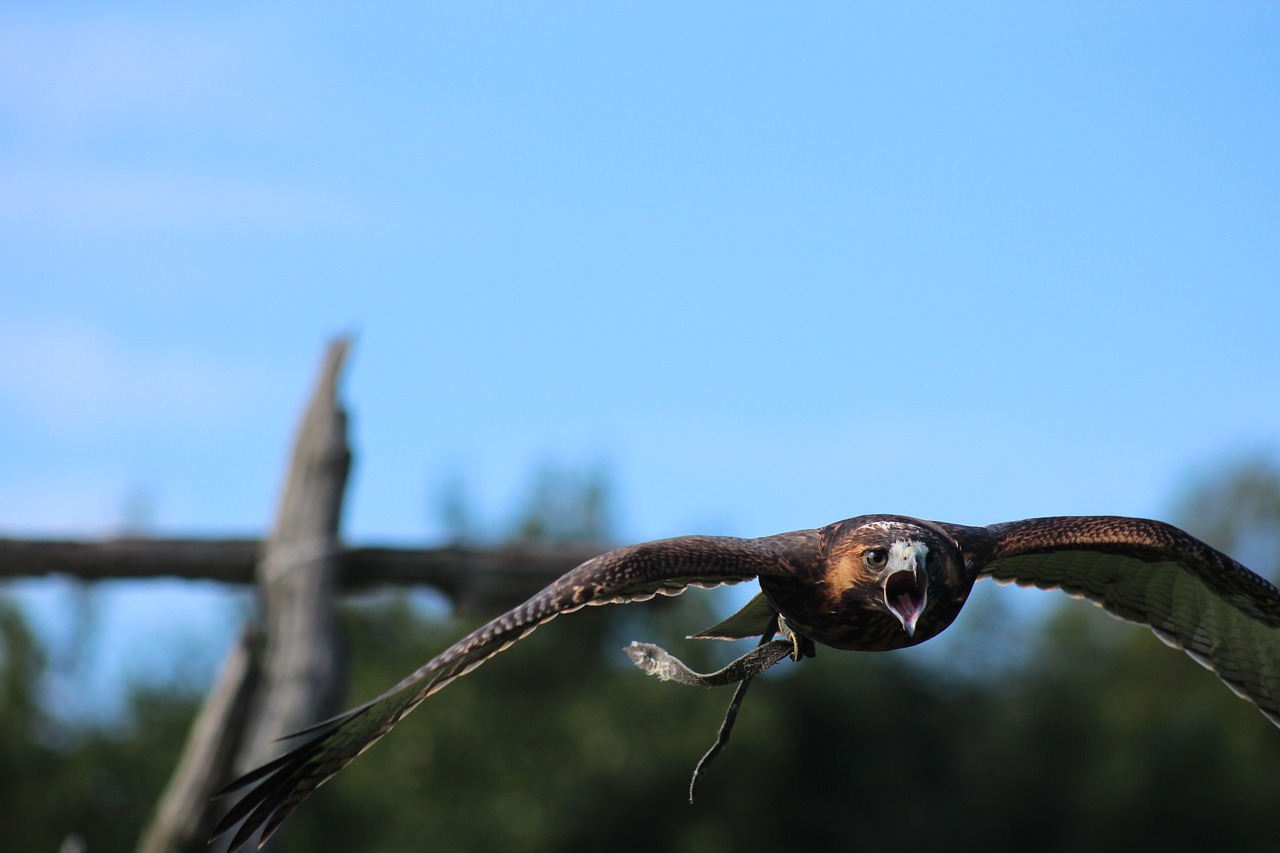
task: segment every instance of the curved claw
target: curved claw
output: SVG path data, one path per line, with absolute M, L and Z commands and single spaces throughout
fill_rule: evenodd
M 777 630 L 785 636 L 790 644 L 790 656 L 793 661 L 798 662 L 804 658 L 816 656 L 816 647 L 813 640 L 795 631 L 780 614 L 777 618 Z

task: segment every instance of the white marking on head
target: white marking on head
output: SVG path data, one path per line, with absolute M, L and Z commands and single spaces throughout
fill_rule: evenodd
M 892 521 L 874 521 L 862 525 L 862 529 L 875 530 L 895 530 L 905 526 L 902 522 Z
M 913 564 L 917 556 L 922 565 L 929 551 L 928 546 L 917 540 L 905 540 L 893 542 L 889 549 L 889 566 L 898 566 L 899 570 Z

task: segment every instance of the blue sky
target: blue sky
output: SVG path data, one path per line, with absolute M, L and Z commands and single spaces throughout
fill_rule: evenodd
M 1164 515 L 1189 476 L 1239 454 L 1280 449 L 1280 7 L 1268 3 L 732 4 L 5 3 L 0 19 L 0 535 L 107 535 L 143 508 L 152 531 L 169 534 L 261 533 L 270 521 L 292 432 L 328 336 L 351 331 L 358 340 L 345 387 L 358 457 L 344 527 L 350 541 L 429 542 L 442 533 L 434 502 L 444 483 L 461 479 L 485 522 L 497 527 L 514 511 L 539 465 L 602 467 L 616 488 L 619 534 L 628 541 L 694 532 L 760 535 L 878 511 L 977 523 L 1048 514 Z M 106 590 L 104 635 L 195 644 L 226 635 L 228 607 L 202 589 L 124 586 Z M 22 592 L 51 634 L 68 633 L 73 598 L 64 584 L 26 584 Z

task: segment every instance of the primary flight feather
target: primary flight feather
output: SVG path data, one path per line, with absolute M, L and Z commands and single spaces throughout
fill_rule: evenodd
M 488 660 L 554 617 L 590 605 L 635 602 L 678 593 L 691 586 L 709 587 L 758 579 L 762 593 L 737 615 L 695 636 L 726 638 L 788 636 L 797 659 L 815 643 L 846 650 L 875 651 L 903 648 L 929 640 L 953 623 L 979 577 L 1063 591 L 1090 600 L 1123 619 L 1148 626 L 1165 641 L 1184 650 L 1280 726 L 1280 593 L 1273 585 L 1189 534 L 1162 522 L 1121 517 L 1055 517 L 975 527 L 887 515 L 867 515 L 812 529 L 751 539 L 687 536 L 619 548 L 583 563 L 522 604 L 471 632 L 379 697 L 301 733 L 305 740 L 291 751 L 229 784 L 223 794 L 256 785 L 229 811 L 213 833 L 216 837 L 241 824 L 229 845 L 233 851 L 261 830 L 261 845 L 303 799 L 381 737 L 428 696 Z M 657 673 L 653 657 L 646 651 L 636 661 Z M 784 655 L 769 654 L 761 669 Z

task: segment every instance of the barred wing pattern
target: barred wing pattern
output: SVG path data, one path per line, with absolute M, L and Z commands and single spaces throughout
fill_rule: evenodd
M 284 755 L 234 781 L 219 793 L 228 794 L 258 783 L 227 814 L 213 832 L 215 839 L 243 821 L 229 847 L 234 851 L 261 829 L 260 847 L 302 800 L 374 743 L 430 695 L 484 663 L 553 618 L 585 606 L 644 601 L 658 595 L 676 595 L 691 586 L 710 587 L 749 580 L 760 575 L 786 576 L 793 572 L 789 555 L 812 560 L 817 546 L 812 530 L 755 539 L 687 536 L 619 548 L 585 562 L 524 603 L 473 631 L 376 699 L 294 735 L 312 737 Z
M 1057 590 L 1092 601 L 1119 618 L 1148 626 L 1165 642 L 1188 653 L 1194 659 L 1216 673 L 1234 692 L 1255 704 L 1273 723 L 1280 726 L 1280 590 L 1227 556 L 1173 526 L 1151 520 L 1110 517 L 1063 517 L 1032 519 L 993 525 L 985 529 L 992 539 L 974 550 L 979 555 L 974 568 L 999 582 Z M 989 548 L 989 562 L 982 565 L 983 552 Z

